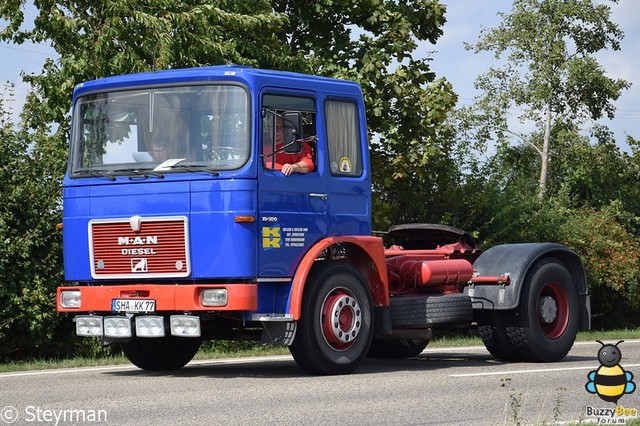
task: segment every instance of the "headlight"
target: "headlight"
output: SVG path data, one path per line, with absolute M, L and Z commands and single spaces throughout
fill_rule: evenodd
M 67 309 L 72 308 L 79 308 L 81 303 L 81 292 L 78 290 L 65 290 L 60 293 L 60 307 Z
M 203 306 L 214 307 L 219 307 L 227 305 L 227 290 L 223 288 L 219 289 L 203 289 L 201 292 L 200 301 Z

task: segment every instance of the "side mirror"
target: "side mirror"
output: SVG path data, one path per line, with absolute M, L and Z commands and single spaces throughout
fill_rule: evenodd
M 283 115 L 284 120 L 284 152 L 288 154 L 298 154 L 302 152 L 302 142 L 298 141 L 302 135 L 300 131 L 302 124 L 301 114 L 298 112 L 288 112 Z

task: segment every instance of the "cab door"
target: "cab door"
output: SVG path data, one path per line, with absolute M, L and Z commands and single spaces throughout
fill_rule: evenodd
M 348 97 L 344 94 L 334 93 L 323 100 L 323 131 L 322 139 L 326 146 L 328 162 L 327 181 L 329 228 L 329 233 L 334 236 L 349 235 L 363 235 L 367 236 L 371 234 L 371 184 L 370 169 L 367 145 L 366 120 L 361 96 Z
M 328 221 L 326 169 L 322 161 L 322 141 L 316 139 L 318 127 L 317 99 L 312 92 L 273 89 L 263 91 L 260 101 L 262 119 L 257 134 L 261 160 L 258 166 L 258 181 L 259 229 L 261 236 L 258 258 L 258 276 L 261 281 L 288 282 L 293 275 L 300 259 L 309 248 L 327 235 Z M 293 139 L 306 141 L 298 144 L 309 144 L 313 162 L 313 169 L 306 173 L 292 173 L 288 176 L 284 175 L 277 164 L 274 152 L 283 148 L 276 145 L 276 120 L 285 120 L 290 123 L 297 114 L 301 120 L 293 138 L 288 131 L 290 140 L 284 140 L 285 144 L 291 143 Z

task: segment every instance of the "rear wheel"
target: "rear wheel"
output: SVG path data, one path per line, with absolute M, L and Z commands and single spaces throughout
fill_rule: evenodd
M 421 354 L 427 346 L 430 340 L 417 339 L 405 340 L 393 340 L 373 339 L 368 356 L 378 358 L 394 358 L 398 359 L 415 357 Z
M 504 362 L 514 361 L 516 356 L 514 348 L 509 339 L 505 325 L 505 312 L 497 311 L 488 311 L 483 313 L 478 321 L 478 331 L 487 350 L 496 358 Z
M 167 336 L 160 338 L 142 338 L 136 337 L 132 338 L 130 342 L 121 343 L 122 350 L 125 355 L 133 364 L 142 369 L 156 371 L 163 371 L 180 369 L 193 359 L 199 348 L 201 343 L 200 339 L 192 338 L 183 338 L 171 336 Z
M 518 359 L 539 362 L 547 362 L 558 361 L 565 357 L 574 343 L 578 328 L 579 317 L 578 300 L 575 284 L 566 266 L 557 259 L 544 259 L 536 264 L 532 269 L 525 280 L 520 305 L 512 314 L 506 331 Z
M 295 338 L 290 350 L 298 365 L 311 374 L 346 374 L 355 370 L 368 351 L 372 337 L 372 302 L 370 293 L 361 276 L 352 266 L 340 263 L 325 262 L 317 264 L 309 276 L 302 302 L 302 316 L 298 322 Z

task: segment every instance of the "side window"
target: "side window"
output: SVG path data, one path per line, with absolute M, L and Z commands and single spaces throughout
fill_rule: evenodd
M 325 104 L 325 110 L 330 168 L 332 175 L 341 176 L 360 176 L 362 173 L 362 157 L 360 133 L 360 128 L 356 103 L 342 101 L 328 100 Z
M 263 97 L 262 144 L 262 155 L 264 167 L 268 170 L 282 170 L 285 164 L 302 163 L 307 163 L 309 171 L 315 171 L 316 152 L 315 147 L 316 133 L 316 113 L 314 100 L 310 98 L 268 94 Z

